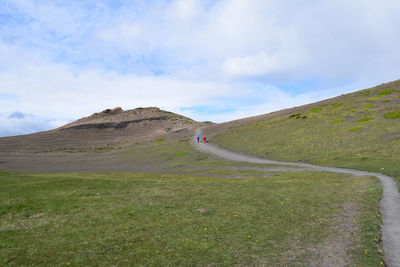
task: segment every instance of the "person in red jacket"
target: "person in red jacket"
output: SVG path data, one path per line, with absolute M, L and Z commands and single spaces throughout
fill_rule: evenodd
M 205 144 L 206 142 L 206 136 L 203 136 L 203 140 Z

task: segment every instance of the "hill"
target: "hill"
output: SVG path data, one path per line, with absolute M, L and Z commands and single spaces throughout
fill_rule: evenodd
M 56 129 L 49 131 L 26 135 L 0 138 L 0 169 L 26 171 L 59 171 L 102 170 L 132 170 L 133 166 L 140 167 L 145 164 L 140 160 L 145 157 L 142 152 L 135 154 L 135 158 L 139 163 L 135 164 L 124 154 L 137 150 L 137 147 L 154 145 L 154 141 L 164 145 L 163 141 L 175 142 L 192 135 L 195 128 L 211 124 L 206 122 L 198 122 L 186 117 L 154 107 L 148 108 L 138 108 L 124 111 L 120 108 L 108 109 L 80 119 Z M 152 161 L 150 154 L 156 159 L 160 158 L 149 153 L 149 161 Z M 142 153 L 142 158 L 138 156 Z
M 186 117 L 154 107 L 148 108 L 138 108 L 124 111 L 120 108 L 111 109 L 107 109 L 101 112 L 92 114 L 91 116 L 85 117 L 54 130 L 27 135 L 2 138 L 0 140 L 0 148 L 4 149 L 6 144 L 13 148 L 32 150 L 33 149 L 44 150 L 54 148 L 60 148 L 77 147 L 82 148 L 112 145 L 119 145 L 125 143 L 137 143 L 149 141 L 160 138 L 177 138 L 188 135 L 192 129 L 202 124 Z
M 305 162 L 331 166 L 345 167 L 382 172 L 392 176 L 400 177 L 400 123 L 400 80 L 318 102 L 267 114 L 211 126 L 206 128 L 205 132 L 213 137 L 211 141 L 216 143 L 225 148 L 271 159 L 299 162 Z

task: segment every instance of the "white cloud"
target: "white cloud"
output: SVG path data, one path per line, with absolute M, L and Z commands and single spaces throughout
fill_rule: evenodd
M 264 76 L 276 72 L 280 71 L 282 68 L 274 57 L 270 56 L 263 52 L 261 52 L 255 56 L 235 57 L 231 57 L 226 59 L 223 64 L 223 70 L 227 75 L 232 76 Z
M 38 118 L 30 114 L 24 114 L 18 111 L 13 114 L 18 113 L 24 115 L 19 117 L 8 116 L 0 116 L 0 137 L 7 136 L 12 136 L 16 135 L 27 134 L 36 132 L 41 131 L 53 129 L 64 125 L 71 121 L 59 121 L 45 120 L 42 118 Z
M 126 109 L 141 106 L 159 106 L 173 111 L 191 113 L 196 119 L 220 121 L 310 102 L 335 94 L 339 85 L 356 90 L 379 83 L 397 79 L 400 72 L 398 47 L 400 43 L 398 12 L 400 8 L 400 2 L 393 0 L 375 1 L 371 0 L 339 1 L 225 0 L 121 1 L 58 1 L 6 0 L 1 2 L 1 11 L 8 15 L 0 18 L 0 114 L 10 114 L 18 110 L 35 115 L 35 119 L 68 121 L 109 107 L 120 106 Z M 210 111 L 198 111 L 200 106 L 218 107 Z M 313 80 L 317 81 L 308 89 Z

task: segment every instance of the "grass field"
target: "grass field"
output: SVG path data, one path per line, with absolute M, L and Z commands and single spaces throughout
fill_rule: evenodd
M 225 148 L 250 154 L 270 159 L 299 162 L 313 163 L 323 165 L 345 167 L 380 172 L 395 177 L 400 181 L 400 119 L 399 112 L 400 102 L 398 97 L 400 93 L 400 88 L 396 87 L 383 89 L 378 87 L 373 90 L 365 90 L 345 96 L 342 101 L 324 105 L 309 110 L 302 114 L 294 114 L 256 122 L 242 126 L 232 128 L 215 136 L 211 141 Z
M 199 176 L 184 173 L 172 175 L 148 173 L 105 172 L 101 173 L 20 173 L 0 172 L 0 266 L 116 266 L 127 265 L 142 266 L 155 265 L 159 266 L 192 265 L 271 265 L 280 266 L 295 263 L 306 266 L 316 261 L 325 240 L 338 237 L 338 228 L 349 205 L 356 207 L 355 219 L 357 227 L 353 229 L 359 238 L 352 238 L 343 248 L 355 266 L 378 266 L 382 260 L 376 241 L 379 237 L 380 220 L 376 208 L 381 192 L 376 180 L 368 177 L 356 178 L 331 173 L 309 172 L 287 173 L 267 173 L 268 177 L 252 178 L 257 172 L 244 171 L 240 173 L 247 179 L 231 179 Z M 220 170 L 217 174 L 225 174 Z

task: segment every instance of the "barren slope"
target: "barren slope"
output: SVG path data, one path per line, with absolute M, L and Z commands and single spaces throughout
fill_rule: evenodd
M 54 130 L 27 135 L 0 138 L 0 169 L 25 171 L 68 170 L 89 170 L 96 169 L 107 170 L 126 169 L 132 162 L 121 162 L 120 155 L 122 150 L 135 144 L 153 141 L 159 139 L 177 140 L 186 136 L 191 136 L 194 129 L 208 123 L 200 123 L 183 116 L 154 108 L 140 108 L 124 111 L 118 108 L 111 110 L 106 110 L 81 119 Z

